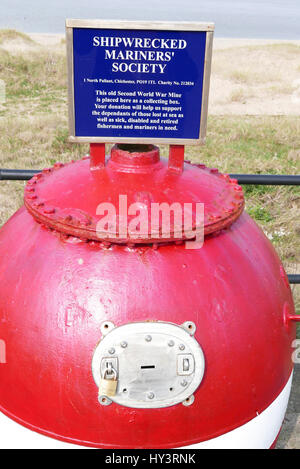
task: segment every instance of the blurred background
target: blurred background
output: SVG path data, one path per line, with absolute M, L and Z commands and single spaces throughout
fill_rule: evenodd
M 65 18 L 88 18 L 146 20 L 191 21 L 212 21 L 216 23 L 216 36 L 219 37 L 300 39 L 300 0 L 161 0 L 150 0 L 146 1 L 134 0 L 112 0 L 108 2 L 99 0 L 90 0 L 86 2 L 79 0 L 54 0 L 47 2 L 36 0 L 1 0 L 0 28 L 11 28 L 27 32 L 63 33 Z

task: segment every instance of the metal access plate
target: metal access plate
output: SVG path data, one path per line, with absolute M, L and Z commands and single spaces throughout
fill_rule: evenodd
M 137 408 L 155 408 L 171 406 L 187 400 L 199 386 L 203 377 L 205 366 L 204 355 L 200 346 L 187 327 L 165 322 L 137 322 L 127 324 L 114 328 L 113 325 L 97 346 L 94 355 L 92 365 L 93 376 L 98 387 L 104 376 L 105 369 L 112 366 L 116 368 L 118 384 L 116 394 L 108 399 L 121 405 Z

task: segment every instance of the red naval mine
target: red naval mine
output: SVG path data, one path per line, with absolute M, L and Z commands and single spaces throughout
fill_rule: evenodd
M 173 151 L 168 162 L 160 158 L 158 147 L 120 145 L 113 147 L 110 158 L 104 159 L 103 146 L 91 144 L 91 156 L 65 165 L 59 163 L 32 178 L 25 187 L 25 204 L 0 230 L 0 336 L 6 345 L 6 363 L 0 365 L 0 408 L 2 412 L 28 428 L 63 441 L 101 448 L 169 448 L 197 444 L 199 448 L 267 448 L 272 446 L 280 430 L 289 396 L 293 366 L 292 357 L 296 320 L 290 287 L 282 265 L 272 245 L 254 221 L 245 213 L 243 191 L 236 181 L 216 170 L 182 161 L 179 152 Z M 116 208 L 116 220 L 120 222 L 120 196 L 126 196 L 126 204 L 149 208 L 151 204 L 204 203 L 204 243 L 200 249 L 187 249 L 185 233 L 173 222 L 168 237 L 161 238 L 162 225 L 155 232 L 143 231 L 134 235 L 129 230 L 101 232 L 99 204 L 110 203 Z M 193 210 L 193 229 L 198 227 Z

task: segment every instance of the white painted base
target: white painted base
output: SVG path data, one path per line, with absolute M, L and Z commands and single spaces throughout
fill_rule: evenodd
M 264 449 L 268 448 L 272 445 L 278 434 L 282 424 L 288 403 L 292 381 L 292 373 L 289 381 L 283 390 L 270 406 L 258 416 L 246 424 L 234 430 L 216 438 L 200 443 L 186 447 L 186 448 L 213 449 L 220 449 L 224 448 L 229 449 Z M 83 447 L 67 443 L 52 439 L 34 432 L 16 423 L 1 413 L 0 414 L 0 449 L 83 449 Z
M 259 415 L 244 425 L 218 437 L 198 444 L 188 446 L 184 448 L 207 449 L 266 449 L 270 448 L 278 435 L 284 418 L 288 403 L 291 389 L 293 373 L 292 373 L 285 387 L 279 395 L 272 403 L 272 404 Z

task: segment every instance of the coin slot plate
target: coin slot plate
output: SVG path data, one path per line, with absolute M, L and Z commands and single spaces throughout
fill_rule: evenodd
M 171 406 L 183 402 L 192 395 L 201 383 L 204 373 L 205 366 L 204 355 L 200 345 L 195 338 L 188 333 L 185 328 L 175 324 L 164 322 L 138 322 L 136 323 L 129 323 L 112 329 L 102 338 L 95 351 L 92 363 L 92 370 L 95 381 L 98 387 L 105 370 L 107 361 L 111 362 L 113 367 L 118 372 L 118 383 L 116 395 L 109 399 L 118 404 L 135 408 L 154 408 Z

